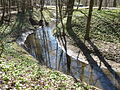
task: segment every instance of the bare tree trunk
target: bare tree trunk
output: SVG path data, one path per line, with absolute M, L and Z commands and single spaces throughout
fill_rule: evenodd
M 0 2 L 0 8 L 2 5 L 2 0 Z
M 98 0 L 95 0 L 94 5 L 97 6 L 98 2 Z
M 81 0 L 78 1 L 77 9 L 78 9 L 80 4 Z
M 44 5 L 44 0 L 40 0 L 40 7 L 41 11 L 43 11 Z
M 108 5 L 108 0 L 105 0 L 105 7 L 109 6 Z
M 90 28 L 91 20 L 93 8 L 94 2 L 94 0 L 90 0 L 89 11 L 89 13 L 87 19 L 86 29 L 86 33 L 84 38 L 86 39 L 84 40 L 89 40 L 90 38 L 89 39 Z
M 101 10 L 102 6 L 102 4 L 103 0 L 100 0 L 100 2 L 98 10 Z
M 2 41 L 0 41 L 0 56 L 1 58 L 3 51 L 4 53 L 4 45 Z
M 68 14 L 67 18 L 66 29 L 68 33 L 70 33 L 72 28 L 71 26 L 73 25 L 71 25 L 73 12 L 74 1 L 76 0 L 69 0 L 67 6 L 67 13 L 68 11 L 67 15 Z M 71 62 L 70 58 L 67 54 L 67 62 L 68 72 L 70 72 L 70 68 Z M 66 51 L 67 51 L 67 50 L 66 49 Z
M 74 1 L 76 0 L 69 0 L 67 6 L 68 10 L 67 11 L 68 16 L 67 17 L 66 29 L 69 33 L 71 31 L 72 27 L 71 26 L 73 25 L 71 25 L 73 12 Z
M 116 0 L 114 0 L 113 3 L 113 7 L 116 7 L 117 5 L 117 4 Z
M 5 14 L 6 5 L 5 4 L 5 0 L 2 1 L 3 7 L 2 5 L 3 9 L 2 16 L 1 15 L 0 25 L 2 25 L 4 20 Z
M 85 6 L 89 5 L 88 4 L 88 0 L 85 1 Z
M 9 2 L 8 7 L 8 11 L 9 15 L 8 20 L 8 26 L 10 24 L 11 16 L 11 0 L 7 0 L 9 1 L 8 4 Z
M 68 16 L 67 18 L 66 29 L 69 31 L 71 29 L 71 25 L 72 17 L 73 12 L 74 0 L 69 0 L 67 7 L 68 8 L 67 12 Z

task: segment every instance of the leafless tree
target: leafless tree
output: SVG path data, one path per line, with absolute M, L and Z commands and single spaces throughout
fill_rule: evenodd
M 5 14 L 6 4 L 5 6 L 6 1 L 5 0 L 1 0 L 2 8 L 3 6 L 2 13 L 1 20 L 0 21 L 0 25 L 2 25 L 4 20 Z
M 113 3 L 113 7 L 116 7 L 117 5 L 117 0 L 114 0 Z
M 89 11 L 88 17 L 87 18 L 86 31 L 85 38 L 84 36 L 85 40 L 91 39 L 90 38 L 89 36 L 90 32 L 90 27 L 92 14 L 94 2 L 94 0 L 90 0 Z
M 101 10 L 102 6 L 103 0 L 98 0 L 100 1 L 98 10 Z

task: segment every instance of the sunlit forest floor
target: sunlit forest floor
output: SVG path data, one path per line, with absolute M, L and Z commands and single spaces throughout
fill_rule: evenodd
M 53 70 L 39 64 L 39 62 L 37 61 L 24 50 L 21 48 L 15 43 L 9 43 L 5 45 L 5 51 L 0 58 L 0 89 L 3 90 L 8 90 L 12 89 L 17 90 L 29 90 L 27 89 L 34 90 L 55 90 L 74 89 L 85 90 L 87 89 L 92 90 L 96 88 L 91 86 L 90 86 L 85 83 L 76 83 L 72 77 L 64 74 L 58 71 Z
M 3 90 L 11 90 L 9 89 L 16 90 L 29 90 L 27 89 L 34 90 L 63 90 L 68 89 L 89 90 L 87 89 L 92 90 L 96 89 L 96 87 L 90 86 L 83 82 L 75 82 L 75 80 L 70 76 L 64 74 L 58 71 L 53 70 L 39 64 L 40 63 L 31 56 L 24 50 L 14 42 L 21 34 L 30 30 L 32 30 L 36 28 L 31 25 L 30 24 L 28 20 L 28 13 L 24 14 L 24 15 L 20 13 L 15 17 L 11 17 L 11 23 L 8 24 L 8 23 L 3 24 L 0 28 L 1 29 L 0 34 L 0 75 L 0 89 Z M 34 10 L 33 15 L 34 15 L 33 18 L 37 21 L 39 21 L 41 17 L 40 16 L 40 12 L 37 12 L 40 10 Z M 50 16 L 52 19 L 53 15 L 46 10 L 44 13 L 45 14 L 47 13 L 46 17 L 49 22 Z
M 120 37 L 119 39 L 120 35 L 120 11 L 119 9 L 117 10 L 106 10 L 98 11 L 94 11 L 93 14 L 91 25 L 91 29 L 90 33 L 91 41 L 92 39 L 95 45 L 100 51 L 107 60 L 110 60 L 120 63 Z M 85 25 L 86 25 L 85 23 L 86 17 L 79 17 L 81 18 L 75 17 L 75 19 L 73 19 L 73 29 L 77 36 L 81 39 L 83 39 L 83 38 L 85 34 Z M 89 45 L 88 46 L 93 53 L 95 52 Z M 86 44 L 87 46 L 87 43 Z
M 106 9 L 101 11 L 94 10 L 93 13 L 91 24 L 90 37 L 90 39 L 92 42 L 102 54 L 107 60 L 111 60 L 116 62 L 119 63 L 120 63 L 120 32 L 120 9 L 116 10 L 110 10 Z M 86 28 L 87 14 L 88 11 L 84 9 L 82 10 L 74 11 L 73 15 L 72 24 L 72 29 L 71 34 L 70 36 L 66 30 L 66 34 L 70 39 L 72 36 L 72 41 L 71 39 L 70 42 L 70 43 L 77 47 L 76 42 L 79 43 L 79 40 L 83 41 L 85 45 L 89 48 L 91 54 L 95 54 L 96 52 L 90 44 L 86 41 L 84 41 L 85 32 Z M 62 27 L 61 23 L 59 26 L 60 27 L 55 30 L 54 29 L 54 33 L 59 32 L 61 32 L 60 28 Z M 66 21 L 66 19 L 64 19 L 64 24 Z M 75 41 L 73 40 L 75 39 L 78 39 Z M 82 11 L 82 15 L 81 13 Z M 73 38 L 74 36 L 74 39 Z
M 27 22 L 25 21 L 29 20 L 24 18 L 25 16 L 18 15 L 16 19 L 15 17 L 16 22 L 15 23 L 13 22 L 10 27 L 6 27 L 6 25 L 1 27 L 0 28 L 2 28 L 1 32 L 2 32 L 0 39 L 1 42 L 2 40 L 2 45 L 0 42 L 0 50 L 2 46 L 3 43 L 4 45 L 4 49 L 2 55 L 1 53 L 0 62 L 0 89 L 21 89 L 19 90 L 28 89 L 40 90 L 51 89 L 53 90 L 58 89 L 62 90 L 69 89 L 76 89 L 80 90 L 95 89 L 95 88 L 84 83 L 76 83 L 73 78 L 62 73 L 54 70 L 49 69 L 46 67 L 41 65 L 32 57 L 25 51 L 19 47 L 14 43 L 6 43 L 9 41 L 8 38 L 11 40 L 11 39 L 15 38 L 19 35 L 16 35 L 26 31 L 22 31 L 27 27 L 29 27 L 29 29 L 35 29 Z M 116 61 L 114 62 L 120 63 L 120 37 L 120 10 L 112 10 L 110 11 L 104 10 L 102 11 L 94 11 L 93 14 L 91 28 L 91 32 L 90 34 L 91 38 L 94 42 L 100 51 L 104 56 L 106 58 L 109 60 Z M 84 41 L 85 29 L 86 21 L 86 17 L 78 11 L 75 11 L 73 17 L 73 23 L 72 21 L 73 28 L 72 28 L 76 36 L 75 38 L 79 39 L 83 41 Z M 40 12 L 34 12 L 34 19 L 39 20 L 40 20 Z M 47 20 L 49 20 L 49 16 L 53 18 L 53 15 L 47 11 L 44 13 L 48 16 L 46 16 Z M 92 53 L 96 52 L 90 48 L 86 42 L 87 47 L 91 50 Z M 77 44 L 73 41 L 69 42 L 75 46 Z M 12 32 L 12 38 L 11 38 L 7 35 L 11 34 Z M 83 10 L 86 15 L 87 11 Z

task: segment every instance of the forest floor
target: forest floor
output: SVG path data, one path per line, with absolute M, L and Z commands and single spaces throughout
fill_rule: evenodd
M 86 54 L 92 56 L 94 60 L 98 62 L 98 65 L 102 66 L 101 65 L 101 64 L 106 65 L 102 67 L 106 67 L 107 65 L 107 68 L 110 67 L 114 68 L 115 71 L 118 72 L 120 71 L 119 67 L 120 67 L 120 31 L 120 9 L 110 10 L 106 9 L 101 11 L 94 10 L 93 13 L 91 25 L 90 38 L 89 42 L 84 40 L 86 25 L 87 18 L 86 16 L 88 12 L 86 9 L 83 9 L 82 11 L 83 15 L 81 15 L 81 11 L 74 11 L 73 15 L 72 24 L 72 30 L 68 33 L 66 30 L 66 36 L 68 48 L 68 51 L 69 49 L 71 53 L 72 52 L 71 56 L 75 57 L 79 57 L 79 54 L 80 56 L 80 58 L 83 57 L 81 60 L 85 61 L 84 62 L 89 64 L 90 63 L 86 62 L 86 56 L 82 55 L 80 55 L 81 52 L 86 52 Z M 59 28 L 57 28 L 53 31 L 54 35 L 56 32 L 61 32 L 62 34 L 62 29 L 59 29 L 63 26 L 60 24 L 58 26 Z M 64 19 L 64 24 L 66 21 L 66 19 Z M 83 47 L 84 49 L 84 50 L 82 49 Z M 104 63 L 101 63 L 102 62 Z
M 10 42 L 15 39 L 24 32 L 25 32 L 30 29 L 34 29 L 30 24 L 28 21 L 28 15 L 17 14 L 17 17 L 13 18 L 10 19 L 16 21 L 9 24 L 6 23 L 0 27 L 0 67 L 0 89 L 3 90 L 29 90 L 27 89 L 34 90 L 67 90 L 65 89 L 72 90 L 70 89 L 75 90 L 100 90 L 95 87 L 89 85 L 83 82 L 75 82 L 75 81 L 71 76 L 67 75 L 55 70 L 49 69 L 46 67 L 42 65 L 28 53 L 14 42 Z M 40 16 L 38 12 L 35 9 L 34 15 L 34 19 L 38 20 L 42 17 L 38 17 Z M 48 17 L 52 14 L 49 15 L 45 17 Z M 35 15 L 35 13 L 36 13 L 38 14 Z M 39 16 L 36 16 L 37 15 Z
M 55 70 L 49 69 L 47 67 L 40 65 L 38 61 L 36 60 L 31 56 L 24 50 L 15 43 L 8 43 L 5 45 L 4 52 L 0 58 L 0 89 L 3 90 L 8 90 L 12 89 L 17 90 L 29 90 L 27 89 L 34 90 L 54 90 L 63 90 L 67 89 L 72 90 L 70 89 L 77 90 L 75 89 L 84 90 L 97 90 L 95 87 L 87 85 L 86 83 L 81 83 L 73 81 L 75 80 L 70 76 L 66 75 L 60 72 Z
M 91 25 L 90 37 L 92 42 L 96 48 L 100 51 L 101 54 L 102 52 L 103 57 L 107 59 L 107 60 L 111 60 L 116 62 L 119 63 L 120 63 L 120 37 L 119 39 L 120 35 L 120 18 L 119 20 L 120 13 L 120 9 L 116 10 L 111 10 L 93 11 L 93 15 Z M 84 21 L 88 18 L 84 17 L 76 17 L 74 18 L 73 19 L 73 28 L 74 32 L 78 38 L 82 40 L 83 41 L 85 34 L 85 28 L 86 22 Z M 92 48 L 93 46 L 88 44 L 87 42 L 86 44 L 87 46 L 94 55 L 95 51 L 97 53 L 94 48 L 93 50 Z
M 108 60 L 115 61 L 115 62 L 120 63 L 120 32 L 120 18 L 119 20 L 120 14 L 120 9 L 111 10 L 105 9 L 106 10 L 99 11 L 95 10 L 93 11 L 93 15 L 91 25 L 90 35 L 90 39 L 94 45 L 99 51 L 103 56 L 105 58 Z M 72 31 L 68 33 L 71 33 L 71 35 L 68 34 L 66 30 L 66 33 L 68 37 L 69 35 L 68 39 L 69 38 L 73 36 L 75 36 L 73 37 L 79 40 L 77 41 L 82 40 L 80 41 L 85 42 L 84 40 L 86 25 L 87 18 L 86 16 L 88 11 L 83 9 L 82 11 L 83 15 L 81 15 L 81 11 L 74 11 L 73 15 L 72 24 Z M 90 45 L 86 40 L 86 43 L 84 43 L 89 49 L 91 52 L 91 53 L 95 54 L 95 50 L 94 50 L 92 45 Z M 76 46 L 78 46 L 74 43 L 76 43 L 74 40 L 70 40 L 70 43 Z M 58 29 L 62 27 L 61 23 L 59 26 L 53 33 L 57 32 L 57 29 L 59 31 L 61 30 Z M 66 20 L 66 18 L 64 21 L 65 24 Z M 62 32 L 62 30 L 60 31 Z M 78 43 L 80 42 L 76 42 Z

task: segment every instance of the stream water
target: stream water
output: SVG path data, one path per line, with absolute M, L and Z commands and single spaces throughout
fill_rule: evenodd
M 69 67 L 67 65 L 68 63 L 66 59 L 66 55 L 60 47 L 58 47 L 58 44 L 55 37 L 53 36 L 52 35 L 52 27 L 46 27 L 42 28 L 38 28 L 33 34 L 31 34 L 28 36 L 26 42 L 25 40 L 25 45 L 29 48 L 26 50 L 42 64 L 48 66 L 50 68 L 58 70 L 65 73 L 66 74 L 68 74 L 68 70 Z M 71 55 L 71 59 L 70 70 L 71 72 L 69 74 L 73 76 L 81 81 L 83 81 L 91 85 L 96 86 L 104 90 L 115 90 L 120 89 L 119 83 L 117 81 L 114 77 L 109 71 L 105 70 L 102 71 L 106 74 L 104 76 L 103 73 L 102 73 L 96 70 L 92 70 L 94 69 L 90 67 L 91 66 L 84 63 L 80 62 L 81 61 L 74 59 Z

